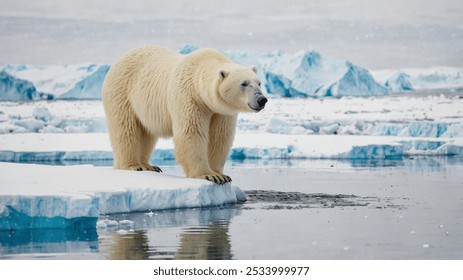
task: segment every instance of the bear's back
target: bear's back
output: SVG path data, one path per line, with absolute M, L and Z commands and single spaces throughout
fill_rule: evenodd
M 204 63 L 207 64 L 208 62 L 217 63 L 230 63 L 231 61 L 222 53 L 214 49 L 208 48 L 203 48 L 194 51 L 184 57 L 184 62 L 190 61 L 199 62 L 200 64 Z

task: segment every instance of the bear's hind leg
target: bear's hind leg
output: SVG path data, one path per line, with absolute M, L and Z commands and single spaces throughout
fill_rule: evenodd
M 128 170 L 143 170 L 144 166 L 142 165 L 140 156 L 141 154 L 141 146 L 142 126 L 136 118 L 134 114 L 130 114 L 131 109 L 125 107 L 125 110 L 120 110 L 129 113 L 121 116 L 116 114 L 108 121 L 109 129 L 109 133 L 114 155 L 114 168 Z

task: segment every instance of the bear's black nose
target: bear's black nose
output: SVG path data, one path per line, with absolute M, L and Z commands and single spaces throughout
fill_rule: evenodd
M 262 95 L 261 95 L 257 98 L 257 102 L 260 107 L 264 107 L 267 102 L 268 101 L 266 97 Z

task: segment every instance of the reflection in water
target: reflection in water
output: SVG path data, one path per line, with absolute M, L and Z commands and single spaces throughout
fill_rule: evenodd
M 130 259 L 142 260 L 147 259 L 231 259 L 232 255 L 228 231 L 230 221 L 235 216 L 240 214 L 240 210 L 235 206 L 189 209 L 167 210 L 156 212 L 112 215 L 101 218 L 119 222 L 114 226 L 103 230 L 74 228 L 70 229 L 56 229 L 0 231 L 0 258 L 55 258 L 67 253 L 67 258 L 75 259 L 84 258 Z
M 233 160 L 228 163 L 232 168 L 238 168 L 241 170 L 260 168 L 261 169 L 270 169 L 281 170 L 282 168 L 297 169 L 301 169 L 322 170 L 327 167 L 336 167 L 336 169 L 368 169 L 389 168 L 402 168 L 414 172 L 439 172 L 450 167 L 462 164 L 462 156 L 405 156 L 402 158 L 379 159 L 298 159 L 275 160 L 255 159 Z
M 109 259 L 193 259 L 216 260 L 233 259 L 230 240 L 228 232 L 231 219 L 240 212 L 235 205 L 223 208 L 218 208 L 167 210 L 147 213 L 136 213 L 121 215 L 112 215 L 104 218 L 119 221 L 119 226 L 99 231 L 100 254 Z M 123 220 L 129 220 L 133 222 L 132 227 L 140 230 L 124 229 Z
M 100 240 L 100 253 L 109 259 L 120 260 L 135 260 L 158 259 L 219 260 L 223 260 L 232 259 L 231 246 L 228 233 L 228 223 L 213 223 L 206 227 L 194 227 L 181 229 L 177 242 L 171 246 L 167 246 L 164 242 L 162 234 L 150 236 L 152 238 L 158 238 L 159 245 L 150 246 L 148 234 L 150 230 L 139 230 L 122 234 L 114 232 L 109 235 L 102 236 Z
M 177 259 L 217 260 L 227 260 L 232 259 L 231 246 L 228 233 L 228 223 L 214 222 L 206 228 L 193 228 L 185 230 L 181 235 L 179 247 L 175 257 Z
M 446 169 L 446 167 L 458 164 L 461 164 L 461 157 L 452 157 L 444 156 L 446 157 L 432 156 L 411 156 L 401 159 L 361 159 L 341 160 L 335 161 L 339 163 L 344 162 L 349 162 L 353 168 L 372 168 L 395 167 L 402 167 L 408 170 L 415 172 L 440 172 Z
M 353 168 L 374 168 L 393 167 L 399 167 L 404 166 L 404 160 L 402 159 L 390 159 L 386 160 L 382 159 L 348 159 L 344 160 L 339 160 L 339 162 L 349 162 Z
M 149 250 L 148 239 L 145 231 L 141 230 L 139 231 L 134 231 L 129 234 L 124 234 L 112 233 L 110 242 L 102 242 L 101 244 L 100 251 L 106 255 L 108 259 L 121 260 L 144 260 L 149 259 Z

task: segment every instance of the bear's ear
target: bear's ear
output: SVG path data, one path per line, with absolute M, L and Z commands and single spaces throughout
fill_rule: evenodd
M 226 78 L 229 74 L 229 72 L 225 70 L 220 70 L 219 73 L 219 77 L 222 79 Z
M 258 70 L 256 66 L 251 66 L 251 70 L 255 72 L 257 75 Z

